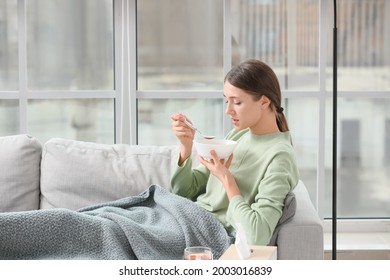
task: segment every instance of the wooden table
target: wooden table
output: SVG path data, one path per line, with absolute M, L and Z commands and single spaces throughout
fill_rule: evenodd
M 247 260 L 276 260 L 277 258 L 277 247 L 275 246 L 250 246 L 251 250 L 251 254 Z M 220 260 L 239 260 L 240 258 L 237 252 L 236 248 L 234 244 L 232 244 L 219 259 Z

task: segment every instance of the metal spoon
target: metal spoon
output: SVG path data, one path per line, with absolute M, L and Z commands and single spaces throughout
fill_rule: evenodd
M 185 119 L 184 118 L 184 123 L 191 128 L 201 134 L 203 138 L 208 139 L 214 139 L 215 137 L 216 136 L 209 135 L 205 135 L 197 128 L 190 123 L 190 122 Z

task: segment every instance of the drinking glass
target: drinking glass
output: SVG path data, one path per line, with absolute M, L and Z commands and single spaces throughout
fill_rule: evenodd
M 213 259 L 213 255 L 211 249 L 207 247 L 201 246 L 196 246 L 192 247 L 189 247 L 185 248 L 184 253 L 184 259 L 187 260 L 211 260 Z

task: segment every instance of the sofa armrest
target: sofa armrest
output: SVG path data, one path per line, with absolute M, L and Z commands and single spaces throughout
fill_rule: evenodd
M 296 207 L 296 213 L 292 219 L 281 227 L 277 237 L 278 259 L 295 260 L 308 260 L 323 259 L 324 257 L 323 225 L 311 201 L 307 189 L 301 180 L 293 191 L 295 193 L 297 206 Z

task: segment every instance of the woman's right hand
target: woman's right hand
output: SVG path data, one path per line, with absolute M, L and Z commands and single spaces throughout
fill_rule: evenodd
M 187 121 L 191 122 L 186 116 L 180 113 L 176 113 L 178 114 L 173 114 L 171 117 L 171 126 L 172 130 L 175 134 L 181 144 L 181 150 L 180 154 L 179 165 L 180 165 L 191 155 L 192 151 L 193 141 L 195 133 L 195 131 L 183 122 L 186 118 L 188 120 Z

